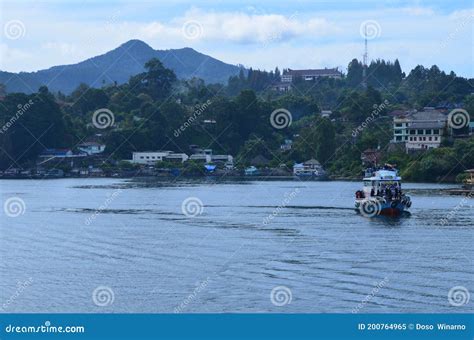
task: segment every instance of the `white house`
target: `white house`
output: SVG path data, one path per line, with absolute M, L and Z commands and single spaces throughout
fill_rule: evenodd
M 94 142 L 87 142 L 78 145 L 78 149 L 83 152 L 89 154 L 87 155 L 92 155 L 102 153 L 105 149 L 106 145 Z
M 185 162 L 188 158 L 187 154 L 181 153 L 174 153 L 171 151 L 147 151 L 145 152 L 133 152 L 131 162 L 135 164 L 154 164 L 160 161 L 178 161 Z

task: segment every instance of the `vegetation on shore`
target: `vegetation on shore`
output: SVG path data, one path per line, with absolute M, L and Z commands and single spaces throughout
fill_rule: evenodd
M 40 152 L 46 148 L 73 148 L 91 136 L 99 134 L 101 141 L 107 145 L 105 153 L 109 163 L 131 158 L 132 151 L 155 150 L 170 150 L 187 153 L 191 144 L 213 149 L 215 153 L 233 154 L 237 165 L 246 166 L 258 155 L 265 156 L 275 168 L 283 163 L 289 165 L 312 158 L 317 158 L 332 176 L 357 177 L 362 174 L 361 152 L 369 148 L 382 150 L 383 161 L 397 164 L 406 180 L 421 181 L 454 180 L 466 169 L 474 167 L 474 139 L 446 140 L 441 148 L 430 150 L 420 154 L 408 155 L 389 144 L 393 135 L 391 118 L 386 113 L 398 109 L 421 109 L 426 106 L 461 104 L 472 115 L 474 108 L 471 80 L 456 76 L 453 72 L 447 74 L 435 66 L 428 68 L 417 66 L 407 75 L 402 73 L 399 62 L 373 61 L 368 70 L 368 87 L 362 87 L 362 64 L 355 58 L 349 65 L 347 74 L 341 79 L 321 78 L 315 81 L 296 81 L 291 92 L 278 92 L 271 87 L 280 78 L 280 69 L 270 72 L 251 70 L 229 79 L 228 85 L 206 84 L 200 79 L 180 80 L 156 58 L 146 63 L 146 72 L 133 76 L 127 84 L 92 88 L 82 84 L 70 95 L 51 93 L 44 85 L 36 93 L 28 95 L 22 93 L 0 94 L 4 98 L 0 103 L 0 170 L 12 167 L 33 167 Z M 113 113 L 114 125 L 105 129 L 99 129 L 92 123 L 94 111 L 105 107 Z M 291 112 L 291 123 L 280 129 L 270 123 L 271 112 L 282 108 Z M 291 150 L 283 150 L 279 147 L 288 139 L 294 141 Z M 321 110 L 331 110 L 332 114 L 327 118 L 321 116 Z M 189 171 L 198 171 L 189 164 Z

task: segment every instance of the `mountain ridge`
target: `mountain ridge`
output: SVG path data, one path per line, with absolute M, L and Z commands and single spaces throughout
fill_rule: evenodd
M 21 72 L 17 73 L 4 71 L 0 71 L 0 82 L 6 86 L 7 92 L 15 92 L 34 93 L 41 85 L 46 85 L 53 92 L 60 91 L 66 94 L 71 93 L 79 84 L 84 83 L 92 87 L 99 87 L 116 82 L 122 84 L 128 81 L 130 77 L 144 71 L 144 64 L 152 58 L 158 58 L 168 68 L 172 69 L 179 79 L 189 79 L 193 77 L 201 78 L 207 83 L 225 83 L 230 76 L 238 74 L 240 70 L 239 66 L 228 64 L 212 57 L 199 52 L 189 47 L 178 49 L 156 50 L 141 40 L 132 39 L 105 53 L 89 58 L 74 64 L 58 65 L 45 69 L 32 72 Z

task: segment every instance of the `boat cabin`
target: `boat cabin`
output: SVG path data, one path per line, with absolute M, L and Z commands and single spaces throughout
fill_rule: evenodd
M 376 196 L 397 196 L 401 194 L 401 177 L 399 177 L 396 170 L 378 170 L 370 177 L 366 177 L 363 179 L 364 185 L 363 189 L 365 197 Z

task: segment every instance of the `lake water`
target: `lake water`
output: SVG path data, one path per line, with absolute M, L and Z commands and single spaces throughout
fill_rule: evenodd
M 440 189 L 454 186 L 431 184 L 404 184 L 405 190 L 412 198 L 411 215 L 398 218 L 366 218 L 353 211 L 354 192 L 362 185 L 357 182 L 301 182 L 297 181 L 267 182 L 140 182 L 117 179 L 64 179 L 60 180 L 0 180 L 1 202 L 12 205 L 0 212 L 0 312 L 333 312 L 352 313 L 385 312 L 473 312 L 473 304 L 462 289 L 474 293 L 473 239 L 474 217 L 473 200 L 444 194 Z M 461 286 L 461 303 L 449 303 L 449 290 Z M 186 198 L 189 204 L 183 214 L 182 205 Z M 13 197 L 21 199 L 15 209 Z

